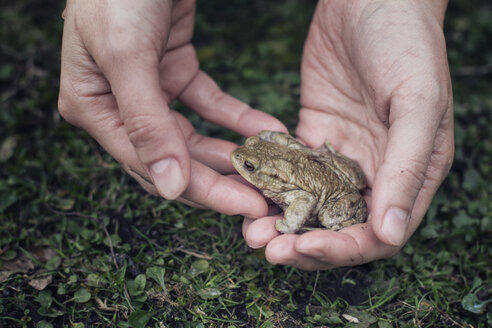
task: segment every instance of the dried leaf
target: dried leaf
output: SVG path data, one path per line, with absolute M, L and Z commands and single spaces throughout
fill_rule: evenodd
M 21 254 L 18 258 L 12 261 L 4 262 L 1 268 L 0 273 L 0 282 L 7 280 L 12 274 L 19 273 L 25 273 L 29 271 L 34 269 L 35 267 L 34 263 L 23 254 Z
M 16 136 L 10 136 L 3 140 L 1 144 L 0 149 L 0 163 L 3 162 L 7 161 L 14 153 L 16 147 L 18 143 L 18 137 Z
M 357 318 L 350 315 L 346 313 L 345 313 L 341 315 L 343 316 L 342 317 L 348 321 L 348 322 L 353 323 L 357 323 L 361 322 Z
M 201 298 L 206 299 L 211 299 L 219 297 L 221 294 L 220 290 L 216 288 L 206 288 L 199 290 L 197 293 Z
M 53 250 L 48 248 L 46 249 L 35 247 L 27 249 L 27 250 L 36 260 L 42 263 L 46 263 L 47 262 L 54 257 L 54 256 L 58 254 Z
M 52 280 L 52 275 L 48 275 L 50 276 L 46 276 L 38 278 L 31 279 L 28 283 L 28 285 L 29 285 L 37 290 L 41 291 L 45 289 Z

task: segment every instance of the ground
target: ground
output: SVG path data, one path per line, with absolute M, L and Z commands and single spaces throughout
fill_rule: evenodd
M 88 135 L 64 122 L 57 113 L 57 100 L 63 1 L 22 1 L 1 3 L 0 63 L 0 327 L 91 327 L 95 326 L 122 327 L 349 327 L 492 327 L 492 184 L 492 47 L 492 9 L 488 1 L 452 1 L 446 18 L 445 27 L 455 100 L 456 151 L 453 169 L 437 194 L 421 226 L 398 256 L 357 267 L 318 272 L 305 272 L 283 266 L 272 266 L 265 261 L 262 251 L 249 249 L 241 238 L 241 217 L 228 217 L 214 212 L 195 209 L 146 194 Z M 202 67 L 227 91 L 256 107 L 278 117 L 291 129 L 295 127 L 299 93 L 299 63 L 302 45 L 315 3 L 311 1 L 210 1 L 198 0 L 195 40 Z M 202 133 L 240 142 L 240 136 L 203 122 L 177 102 L 174 107 L 187 114 Z

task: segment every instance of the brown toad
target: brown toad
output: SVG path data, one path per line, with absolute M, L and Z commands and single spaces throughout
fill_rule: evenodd
M 234 150 L 231 155 L 232 162 L 237 171 L 249 182 L 258 188 L 264 196 L 269 198 L 283 209 L 285 219 L 276 221 L 276 229 L 282 233 L 295 233 L 305 226 L 315 224 L 317 219 L 321 225 L 329 229 L 338 230 L 366 220 L 368 213 L 366 204 L 360 192 L 366 185 L 364 175 L 357 163 L 334 150 L 327 141 L 320 149 L 313 150 L 303 145 L 289 135 L 280 132 L 262 131 L 259 135 L 247 138 L 244 145 Z

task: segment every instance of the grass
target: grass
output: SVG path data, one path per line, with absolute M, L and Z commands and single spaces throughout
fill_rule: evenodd
M 243 242 L 240 229 L 242 219 L 191 208 L 145 194 L 88 135 L 62 121 L 56 112 L 62 4 L 56 1 L 37 2 L 25 0 L 2 5 L 0 42 L 0 327 L 93 327 L 299 327 L 492 327 L 491 301 L 492 297 L 492 124 L 491 68 L 492 8 L 484 1 L 452 1 L 447 15 L 446 32 L 455 95 L 456 155 L 452 171 L 436 196 L 420 228 L 398 256 L 357 267 L 321 272 L 306 272 L 267 263 L 261 250 L 251 250 Z M 299 92 L 299 58 L 314 2 L 209 1 L 199 1 L 195 37 L 198 54 L 204 69 L 230 93 L 278 117 L 291 128 L 295 126 Z M 239 141 L 238 136 L 213 125 L 200 122 L 197 116 L 190 114 L 193 124 L 203 133 Z M 183 112 L 190 113 L 181 104 L 174 105 Z

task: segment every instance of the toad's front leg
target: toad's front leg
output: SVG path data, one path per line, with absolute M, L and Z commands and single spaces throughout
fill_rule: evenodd
M 304 225 L 311 217 L 317 203 L 317 199 L 313 196 L 306 193 L 303 197 L 298 197 L 290 203 L 290 204 L 284 211 L 284 219 L 276 221 L 276 230 L 282 233 L 295 233 L 301 229 Z

